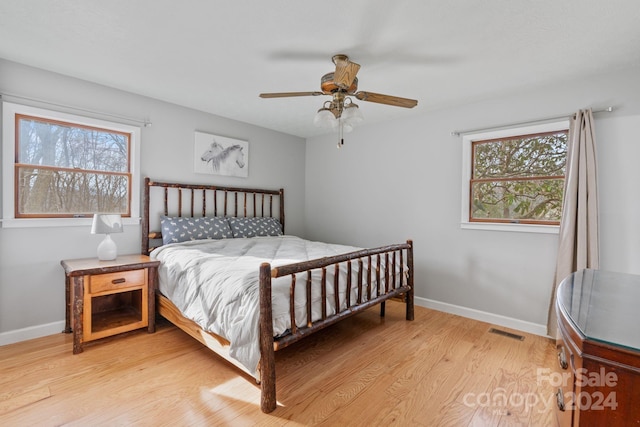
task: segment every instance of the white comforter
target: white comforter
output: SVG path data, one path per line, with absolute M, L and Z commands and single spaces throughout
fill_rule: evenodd
M 255 376 L 260 357 L 259 342 L 259 265 L 267 261 L 272 267 L 355 251 L 360 248 L 310 241 L 289 235 L 283 236 L 194 241 L 165 245 L 153 251 L 151 257 L 162 261 L 159 270 L 159 290 L 180 309 L 184 316 L 194 321 L 205 330 L 213 332 L 230 341 L 230 355 L 240 362 Z M 274 335 L 278 336 L 290 329 L 289 298 L 290 276 L 272 280 L 272 303 Z M 296 283 L 296 322 L 298 326 L 306 325 L 306 273 L 302 273 Z M 321 288 L 314 284 L 312 294 L 312 320 L 321 319 Z M 327 285 L 327 314 L 335 313 L 333 285 Z M 357 262 L 352 267 L 352 280 L 351 301 L 356 302 Z M 346 292 L 346 263 L 341 263 L 340 286 L 342 293 Z M 320 282 L 320 270 L 313 274 L 314 282 Z M 332 268 L 327 270 L 328 284 L 334 273 Z M 341 297 L 341 307 L 346 307 L 345 297 Z M 371 295 L 375 296 L 375 284 Z

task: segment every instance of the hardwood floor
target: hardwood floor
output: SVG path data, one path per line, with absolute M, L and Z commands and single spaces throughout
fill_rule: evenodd
M 359 426 L 395 425 L 404 426 L 555 426 L 553 389 L 545 377 L 556 362 L 555 347 L 548 338 L 512 331 L 525 337 L 522 341 L 488 332 L 492 325 L 416 306 L 415 322 L 404 321 L 404 306 L 394 301 L 387 303 L 386 318 L 380 318 L 376 307 L 346 320 L 276 353 L 278 407 L 272 414 L 262 414 L 259 409 L 260 391 L 254 381 L 167 322 L 160 322 L 154 335 L 141 330 L 86 345 L 84 353 L 72 356 L 72 335 L 60 334 L 0 347 L 0 426 L 190 425 Z

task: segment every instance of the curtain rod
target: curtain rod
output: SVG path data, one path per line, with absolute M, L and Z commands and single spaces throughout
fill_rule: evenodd
M 504 125 L 497 126 L 484 128 L 459 131 L 452 131 L 450 136 L 460 136 L 466 134 L 494 130 L 498 130 L 513 127 L 525 125 L 534 124 L 557 120 L 566 119 L 574 115 L 575 113 L 559 116 L 551 117 L 521 122 Z M 591 111 L 594 113 L 609 112 L 613 112 L 613 108 L 614 107 L 610 106 L 603 109 Z
M 0 93 L 0 98 L 4 98 L 6 97 L 29 101 L 48 105 L 62 108 L 79 112 L 89 113 L 101 117 L 110 117 L 116 119 L 143 124 L 144 127 L 151 127 L 152 123 L 149 119 L 139 119 L 108 113 L 92 110 L 72 106 L 48 101 L 40 99 L 3 92 Z

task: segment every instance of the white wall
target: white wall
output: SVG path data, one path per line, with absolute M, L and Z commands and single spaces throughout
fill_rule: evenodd
M 141 175 L 162 180 L 266 188 L 284 188 L 286 201 L 286 232 L 294 234 L 303 234 L 304 218 L 304 160 L 305 145 L 303 139 L 106 87 L 24 66 L 0 59 L 0 92 L 24 96 L 95 111 L 137 118 L 149 117 L 154 124 L 148 128 L 142 128 L 141 143 Z M 63 227 L 59 228 L 0 228 L 0 345 L 32 337 L 59 332 L 63 329 L 65 308 L 64 293 L 64 274 L 60 263 L 61 259 L 93 257 L 101 236 L 90 235 L 88 227 Z M 195 130 L 228 136 L 249 141 L 249 175 L 248 179 L 193 174 L 193 150 Z M 140 226 L 127 226 L 123 234 L 113 236 L 121 254 L 140 252 Z M 21 102 L 6 96 L 6 101 Z M 59 108 L 39 104 L 39 106 L 55 109 Z M 76 114 L 84 114 L 77 111 L 67 111 Z M 112 117 L 101 117 L 112 121 Z
M 318 240 L 365 246 L 370 246 L 413 239 L 415 244 L 416 289 L 417 303 L 538 333 L 544 332 L 557 246 L 557 235 L 460 230 L 461 138 L 450 136 L 451 131 L 489 127 L 573 112 L 579 108 L 615 106 L 616 112 L 597 115 L 596 124 L 600 169 L 601 241 L 601 268 L 640 274 L 640 227 L 636 218 L 640 204 L 635 184 L 640 181 L 640 169 L 636 167 L 640 149 L 638 130 L 640 126 L 640 69 L 524 91 L 516 96 L 501 96 L 460 107 L 422 113 L 396 122 L 366 124 L 366 102 L 362 107 L 365 118 L 364 126 L 347 135 L 345 147 L 337 151 L 335 136 L 314 137 L 305 143 L 302 139 L 10 62 L 0 59 L 0 92 L 7 92 L 97 111 L 152 120 L 154 126 L 142 129 L 141 174 L 158 179 L 286 189 L 287 232 Z M 93 257 L 101 236 L 92 236 L 83 226 L 50 229 L 0 228 L 0 344 L 61 331 L 64 318 L 64 274 L 58 262 L 65 258 Z M 217 177 L 192 173 L 193 138 L 195 129 L 250 141 L 250 170 L 248 179 Z M 140 227 L 132 226 L 115 238 L 122 253 L 138 253 L 140 245 Z
M 557 234 L 543 234 L 466 230 L 460 229 L 461 189 L 461 137 L 451 136 L 452 131 L 471 130 L 569 114 L 581 108 L 614 106 L 616 112 L 596 114 L 596 128 L 598 149 L 601 217 L 601 268 L 640 274 L 640 226 L 638 222 L 640 199 L 635 188 L 640 179 L 637 161 L 640 151 L 640 89 L 639 70 L 628 70 L 578 81 L 562 82 L 556 85 L 525 90 L 515 96 L 500 96 L 461 107 L 432 112 L 390 123 L 366 126 L 346 135 L 344 148 L 337 150 L 335 135 L 308 139 L 306 154 L 306 230 L 309 238 L 363 246 L 378 245 L 413 239 L 415 245 L 416 303 L 540 334 L 546 334 L 546 321 L 557 251 Z M 367 104 L 363 102 L 361 108 L 365 117 Z

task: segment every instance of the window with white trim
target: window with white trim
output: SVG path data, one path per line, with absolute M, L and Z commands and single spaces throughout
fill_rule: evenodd
M 3 106 L 3 225 L 32 224 L 34 220 L 42 225 L 56 225 L 50 220 L 89 218 L 95 213 L 116 213 L 128 218 L 139 216 L 139 191 L 138 160 L 140 131 L 138 127 L 5 102 Z
M 568 121 L 467 135 L 463 137 L 464 168 L 463 172 L 462 223 L 465 228 L 515 229 L 524 230 L 551 226 L 557 228 L 561 218 L 568 132 Z

